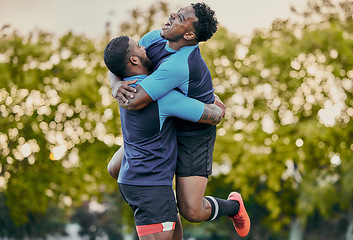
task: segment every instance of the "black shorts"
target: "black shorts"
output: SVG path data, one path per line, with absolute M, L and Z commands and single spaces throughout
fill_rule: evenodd
M 212 127 L 209 131 L 204 134 L 200 135 L 192 136 L 177 136 L 178 146 L 178 157 L 176 171 L 176 176 L 181 177 L 198 176 L 202 176 L 207 177 L 212 174 L 212 167 L 213 151 L 216 138 L 216 127 Z
M 174 229 L 177 221 L 177 207 L 174 193 L 171 186 L 138 186 L 122 184 L 119 183 L 119 189 L 124 199 L 133 210 L 134 214 L 135 223 L 138 235 L 141 236 Z

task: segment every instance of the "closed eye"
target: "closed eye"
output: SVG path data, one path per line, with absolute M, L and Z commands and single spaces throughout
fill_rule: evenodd
M 185 18 L 183 14 L 181 13 L 181 9 L 179 9 L 177 13 L 179 14 L 179 20 L 182 22 Z

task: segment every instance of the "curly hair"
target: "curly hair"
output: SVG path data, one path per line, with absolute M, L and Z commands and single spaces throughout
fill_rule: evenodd
M 215 11 L 210 8 L 209 6 L 204 3 L 198 3 L 194 4 L 191 4 L 195 11 L 195 15 L 199 19 L 193 23 L 196 33 L 196 40 L 199 42 L 206 41 L 211 38 L 216 31 L 217 31 L 217 27 L 218 23 L 217 19 L 215 16 Z
M 113 73 L 121 78 L 127 77 L 126 76 L 126 65 L 129 53 L 129 37 L 125 36 L 121 36 L 111 40 L 107 45 L 104 50 L 104 61 L 108 69 Z

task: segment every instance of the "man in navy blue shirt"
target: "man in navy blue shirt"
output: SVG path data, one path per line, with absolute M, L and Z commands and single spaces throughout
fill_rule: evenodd
M 159 99 L 151 103 L 141 110 L 133 111 L 120 107 L 120 114 L 124 144 L 124 153 L 118 180 L 120 190 L 126 202 L 130 205 L 134 212 L 136 227 L 140 239 L 181 239 L 181 225 L 177 215 L 177 208 L 172 187 L 172 182 L 175 172 L 177 157 L 176 131 L 173 116 L 193 122 L 209 124 L 218 124 L 222 117 L 222 110 L 214 104 L 206 104 L 188 97 L 176 90 L 172 90 Z M 110 41 L 104 51 L 104 60 L 109 70 L 126 81 L 136 79 L 138 84 L 142 84 L 149 73 L 151 63 L 147 57 L 144 47 L 139 46 L 137 42 L 123 35 Z M 180 227 L 179 232 L 174 234 L 175 225 Z
M 168 92 L 176 88 L 187 96 L 201 101 L 205 103 L 211 103 L 215 100 L 213 90 L 211 75 L 200 53 L 198 43 L 210 39 L 217 29 L 217 21 L 214 16 L 214 11 L 201 2 L 181 9 L 176 13 L 172 13 L 162 30 L 153 31 L 146 34 L 140 41 L 140 45 L 146 47 L 147 55 L 153 64 L 154 72 L 146 78 L 144 82 L 134 89 L 128 86 L 131 82 L 122 83 L 118 91 L 113 89 L 112 94 L 118 101 L 120 105 L 128 109 L 135 110 L 142 109 Z M 213 220 L 225 215 L 230 217 L 239 235 L 246 236 L 250 228 L 250 220 L 247 214 L 240 194 L 234 192 L 229 195 L 228 200 L 211 197 L 203 197 L 207 183 L 207 177 L 212 173 L 212 156 L 216 133 L 215 126 L 179 120 L 176 123 L 178 139 L 178 157 L 176 175 L 178 207 L 182 216 L 189 221 L 198 222 L 209 220 Z M 112 82 L 118 80 L 113 76 L 109 75 Z

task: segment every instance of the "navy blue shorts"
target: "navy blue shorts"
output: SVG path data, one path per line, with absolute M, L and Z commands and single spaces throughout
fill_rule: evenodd
M 177 217 L 178 212 L 174 193 L 171 186 L 140 186 L 128 185 L 119 183 L 119 189 L 124 199 L 133 210 L 134 214 L 135 223 L 138 235 L 141 236 L 174 229 L 178 218 Z
M 209 131 L 201 135 L 191 136 L 177 136 L 178 146 L 178 157 L 176 171 L 176 176 L 181 177 L 198 176 L 202 176 L 207 177 L 212 174 L 212 169 L 213 151 L 216 138 L 216 127 L 212 127 Z

